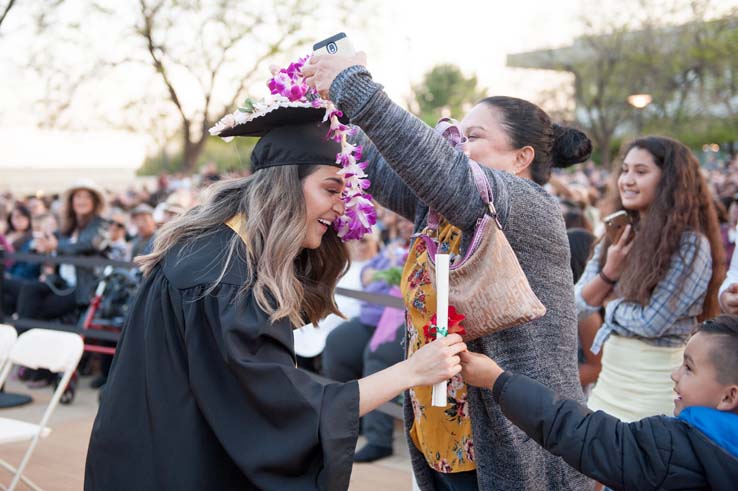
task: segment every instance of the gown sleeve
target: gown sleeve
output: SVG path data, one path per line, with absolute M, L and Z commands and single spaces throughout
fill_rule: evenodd
M 297 368 L 295 363 L 292 330 L 288 321 L 271 323 L 250 292 L 239 294 L 240 285 L 222 284 L 206 295 L 201 286 L 182 292 L 185 342 L 191 388 L 202 413 L 220 443 L 246 477 L 259 489 L 302 490 L 347 490 L 359 427 L 359 396 L 358 383 L 325 383 L 317 380 L 307 372 Z

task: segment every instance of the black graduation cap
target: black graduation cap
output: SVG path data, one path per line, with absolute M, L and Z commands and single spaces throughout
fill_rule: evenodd
M 218 136 L 222 137 L 243 136 L 257 136 L 261 137 L 252 151 L 251 160 L 254 170 L 283 165 L 330 165 L 341 167 L 336 161 L 337 154 L 341 151 L 341 144 L 327 138 L 330 126 L 328 122 L 322 123 L 326 110 L 322 107 L 299 107 L 281 106 L 220 132 Z M 347 118 L 340 118 L 344 124 Z

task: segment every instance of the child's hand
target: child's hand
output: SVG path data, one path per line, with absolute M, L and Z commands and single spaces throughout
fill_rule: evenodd
M 460 353 L 463 380 L 468 384 L 482 388 L 486 388 L 491 390 L 499 376 L 503 371 L 495 362 L 485 355 L 466 351 Z

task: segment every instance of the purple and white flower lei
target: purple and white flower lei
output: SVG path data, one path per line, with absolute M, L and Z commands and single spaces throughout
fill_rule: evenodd
M 333 225 L 339 237 L 344 241 L 361 238 L 365 234 L 371 232 L 372 225 L 376 224 L 376 212 L 373 205 L 371 195 L 365 192 L 371 186 L 365 171 L 368 162 L 361 162 L 362 150 L 360 146 L 354 146 L 346 140 L 352 134 L 352 128 L 339 122 L 342 112 L 337 110 L 331 101 L 322 99 L 313 88 L 308 87 L 302 74 L 302 68 L 310 57 L 304 57 L 273 74 L 273 78 L 267 82 L 272 94 L 284 97 L 293 102 L 299 101 L 311 103 L 315 107 L 325 107 L 326 111 L 323 121 L 330 121 L 330 127 L 327 137 L 341 144 L 341 151 L 337 156 L 336 162 L 343 166 L 339 173 L 344 178 L 345 186 L 342 196 L 345 206 L 345 213 L 335 221 Z
M 216 136 L 226 129 L 253 119 L 279 107 L 304 107 L 325 108 L 326 112 L 323 121 L 329 121 L 331 126 L 326 137 L 341 144 L 341 152 L 337 154 L 336 162 L 342 167 L 339 173 L 344 179 L 345 187 L 342 196 L 345 206 L 345 213 L 332 224 L 338 235 L 343 241 L 359 239 L 366 233 L 370 233 L 377 218 L 371 195 L 365 192 L 371 186 L 365 172 L 368 162 L 361 162 L 362 148 L 349 143 L 347 137 L 352 135 L 353 129 L 338 120 L 343 114 L 328 100 L 322 99 L 314 88 L 308 87 L 302 74 L 302 68 L 309 58 L 309 55 L 292 63 L 286 68 L 273 70 L 273 77 L 266 83 L 275 99 L 271 103 L 247 101 L 249 108 L 243 108 L 222 118 L 209 132 Z

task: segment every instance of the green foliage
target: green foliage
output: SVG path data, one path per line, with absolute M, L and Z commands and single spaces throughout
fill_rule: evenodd
M 418 105 L 419 117 L 430 125 L 434 125 L 441 116 L 443 110 L 447 110 L 453 117 L 462 118 L 465 104 L 473 104 L 484 96 L 484 90 L 477 87 L 477 76 L 465 77 L 457 66 L 449 64 L 442 64 L 434 67 L 425 74 L 422 82 L 413 88 L 415 99 Z
M 221 173 L 231 169 L 241 169 L 250 168 L 250 155 L 258 138 L 250 138 L 238 137 L 228 143 L 217 137 L 211 137 L 206 140 L 204 148 L 198 159 L 196 169 L 210 162 L 214 162 Z M 163 150 L 159 153 L 148 156 L 137 173 L 141 175 L 157 175 L 163 171 L 171 173 L 185 171 L 184 158 L 182 150 L 172 153 Z
M 389 285 L 394 285 L 399 286 L 401 282 L 402 276 L 402 267 L 392 267 L 387 269 L 377 271 L 373 276 L 373 281 L 383 281 Z
M 599 161 L 608 166 L 615 152 L 602 150 L 616 148 L 615 142 L 626 141 L 639 134 L 661 134 L 675 137 L 696 148 L 707 142 L 728 143 L 737 140 L 735 130 L 738 120 L 738 56 L 734 53 L 738 42 L 738 11 L 733 11 L 720 19 L 705 20 L 706 1 L 694 0 L 689 19 L 675 15 L 680 0 L 673 0 L 671 9 L 664 9 L 640 19 L 632 17 L 624 21 L 605 22 L 605 28 L 592 29 L 593 21 L 587 24 L 590 29 L 569 48 L 539 52 L 547 68 L 567 71 L 575 74 L 576 121 L 593 139 Z M 643 109 L 632 108 L 627 101 L 628 95 L 643 93 L 652 95 L 652 102 Z M 602 11 L 595 16 L 602 17 Z
M 645 110 L 644 132 L 672 136 L 695 148 L 699 148 L 705 143 L 727 143 L 736 141 L 738 124 L 738 58 L 735 54 L 735 48 L 738 44 L 738 16 L 734 15 L 706 22 L 696 21 L 673 29 L 674 43 L 664 43 L 659 60 L 665 61 L 652 70 L 648 88 L 654 96 L 654 103 Z

